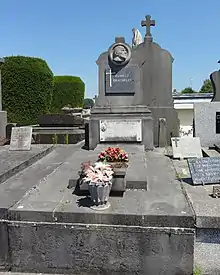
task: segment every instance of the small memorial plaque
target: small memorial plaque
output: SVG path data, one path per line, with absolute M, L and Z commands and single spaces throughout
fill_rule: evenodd
M 31 149 L 32 131 L 32 127 L 13 127 L 12 130 L 10 145 L 10 146 L 9 150 L 14 151 L 28 151 Z
M 200 139 L 199 137 L 173 137 L 175 138 L 171 138 L 173 153 L 173 157 L 176 158 L 189 158 L 202 157 L 202 152 L 201 148 Z
M 116 70 L 110 68 L 105 71 L 105 93 L 106 95 L 117 94 L 134 94 L 136 89 L 136 85 L 140 82 L 139 79 L 139 73 L 140 75 L 139 68 L 136 66 L 131 66 L 131 65 L 118 70 L 114 69 Z
M 205 158 L 201 158 L 187 159 L 188 163 L 189 169 L 191 176 L 193 185 L 197 185 L 212 184 L 220 183 L 220 157 L 203 157 Z
M 137 119 L 137 120 L 133 119 L 130 120 L 126 119 L 116 120 L 112 120 L 108 119 L 110 120 L 101 120 L 100 123 L 100 141 L 111 142 L 119 142 L 130 141 L 141 142 L 142 140 L 142 121 Z

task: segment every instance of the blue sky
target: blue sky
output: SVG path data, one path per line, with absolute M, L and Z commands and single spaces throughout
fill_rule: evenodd
M 140 26 L 140 22 L 147 14 L 151 14 L 152 18 L 156 20 L 156 25 L 152 30 L 154 41 L 158 43 L 164 48 L 170 51 L 174 58 L 173 69 L 173 88 L 179 90 L 191 84 L 197 91 L 201 86 L 203 81 L 214 70 L 219 69 L 217 62 L 220 58 L 220 15 L 220 0 L 183 0 L 153 0 L 149 1 L 139 0 L 134 1 L 128 0 L 56 0 L 3 0 L 0 6 L 0 56 L 21 55 L 40 57 L 46 60 L 55 75 L 76 75 L 81 77 L 86 85 L 86 96 L 91 97 L 98 93 L 97 86 L 97 68 L 96 61 L 99 55 L 109 47 L 114 41 L 115 36 L 125 36 L 126 42 L 131 43 L 132 35 L 131 29 L 136 26 L 144 37 L 145 29 Z

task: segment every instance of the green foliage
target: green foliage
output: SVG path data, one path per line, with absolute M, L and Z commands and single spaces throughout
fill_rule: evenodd
M 88 109 L 93 107 L 94 106 L 94 102 L 93 99 L 89 98 L 85 98 L 84 101 L 84 109 Z
M 85 90 L 85 86 L 84 82 L 79 78 L 81 77 L 71 76 L 55 76 L 54 79 L 54 86 L 52 103 L 51 108 L 51 112 L 54 113 L 60 113 L 61 109 L 66 106 L 71 107 L 83 107 L 83 103 Z
M 2 89 L 3 109 L 8 112 L 8 122 L 14 122 L 25 125 L 26 124 L 37 124 L 39 115 L 49 113 L 53 88 L 53 74 L 45 61 L 39 58 L 20 56 L 5 57 L 5 63 L 2 68 Z
M 57 134 L 54 134 L 52 137 L 53 146 L 54 144 L 55 146 L 58 142 L 58 138 Z
M 65 144 L 67 144 L 68 146 L 69 142 L 69 135 L 67 133 L 64 138 Z
M 196 267 L 193 273 L 193 275 L 202 275 L 201 270 L 197 267 Z
M 196 93 L 196 91 L 195 91 L 190 87 L 188 87 L 184 89 L 181 91 L 181 94 L 185 94 Z
M 199 92 L 202 93 L 212 93 L 213 92 L 213 88 L 212 85 L 211 80 L 207 79 L 205 80 L 204 80 L 203 84 Z

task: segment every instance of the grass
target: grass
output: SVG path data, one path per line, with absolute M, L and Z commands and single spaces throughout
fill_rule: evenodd
M 202 275 L 201 271 L 199 267 L 195 267 L 193 274 L 194 275 Z

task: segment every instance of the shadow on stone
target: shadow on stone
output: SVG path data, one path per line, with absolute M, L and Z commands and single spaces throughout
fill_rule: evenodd
M 88 151 L 89 149 L 89 148 L 87 144 L 83 144 L 81 148 L 83 150 L 84 150 Z
M 90 208 L 90 207 L 95 205 L 93 202 L 90 198 L 90 197 L 87 196 L 87 197 L 82 198 L 77 201 L 77 205 L 80 207 L 85 207 Z
M 192 179 L 190 178 L 182 178 L 182 180 L 185 184 L 186 183 L 190 185 L 193 185 Z
M 78 179 L 76 183 L 76 185 L 72 194 L 78 196 L 88 196 L 89 195 L 89 191 L 87 190 L 81 190 L 80 187 L 80 179 Z

